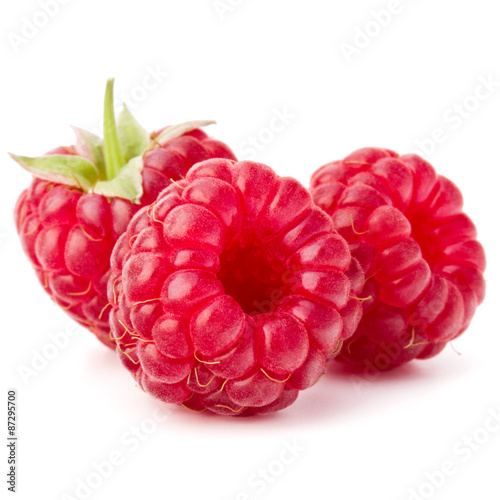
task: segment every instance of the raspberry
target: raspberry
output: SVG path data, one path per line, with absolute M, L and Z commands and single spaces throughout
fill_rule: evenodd
M 424 359 L 437 355 L 452 340 L 462 333 L 468 327 L 477 307 L 484 300 L 485 286 L 483 275 L 485 268 L 485 255 L 482 247 L 476 239 L 476 230 L 473 223 L 462 211 L 463 200 L 460 191 L 450 180 L 437 174 L 430 164 L 416 155 L 399 156 L 390 150 L 367 148 L 356 151 L 343 160 L 330 163 L 320 168 L 313 176 L 311 182 L 313 200 L 331 216 L 337 231 L 348 240 L 351 253 L 360 263 L 367 278 L 363 292 L 363 318 L 348 345 L 343 347 L 339 360 L 356 365 L 371 365 L 383 370 L 403 364 L 415 358 Z
M 329 217 L 314 205 L 308 191 L 292 178 L 279 178 L 267 165 L 246 161 L 235 163 L 221 158 L 198 163 L 187 173 L 187 178 L 169 186 L 150 207 L 141 209 L 130 222 L 126 233 L 119 238 L 112 255 L 112 273 L 108 285 L 108 298 L 113 305 L 110 321 L 119 357 L 143 390 L 165 402 L 178 403 L 194 411 L 206 410 L 223 415 L 262 414 L 279 410 L 293 403 L 299 391 L 311 387 L 324 372 L 326 360 L 337 352 L 342 341 L 353 333 L 361 316 L 361 304 L 353 296 L 360 291 L 363 281 L 359 264 L 351 259 L 346 242 L 337 234 Z
M 73 318 L 93 332 L 104 344 L 115 347 L 109 331 L 109 305 L 107 299 L 107 282 L 110 272 L 110 258 L 115 242 L 126 229 L 131 218 L 142 206 L 149 205 L 171 181 L 182 178 L 193 164 L 212 157 L 235 158 L 230 149 L 222 143 L 210 138 L 196 126 L 199 122 L 184 126 L 175 133 L 170 128 L 148 136 L 125 109 L 116 131 L 114 117 L 105 125 L 105 141 L 103 146 L 98 138 L 87 132 L 77 130 L 78 142 L 76 146 L 58 148 L 39 158 L 13 157 L 35 175 L 31 186 L 20 195 L 15 210 L 16 224 L 23 248 L 34 267 L 39 280 L 51 298 Z M 117 166 L 113 155 L 106 155 L 106 148 L 110 150 L 110 142 L 124 158 Z M 112 80 L 108 84 L 107 105 L 112 107 Z M 119 145 L 116 139 L 117 131 L 120 136 Z

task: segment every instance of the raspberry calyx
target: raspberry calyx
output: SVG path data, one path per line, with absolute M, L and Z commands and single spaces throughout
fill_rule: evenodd
M 117 122 L 115 118 L 113 99 L 114 79 L 108 79 L 106 87 L 104 109 L 104 136 L 103 140 L 90 132 L 74 127 L 77 141 L 74 151 L 65 151 L 39 157 L 27 157 L 8 153 L 11 157 L 25 169 L 39 179 L 76 188 L 86 193 L 90 192 L 112 198 L 117 197 L 140 203 L 143 192 L 143 183 L 142 172 L 144 164 L 144 155 L 152 149 L 160 147 L 172 140 L 201 127 L 215 123 L 214 121 L 192 121 L 169 127 L 158 134 L 149 134 L 136 120 L 125 105 Z

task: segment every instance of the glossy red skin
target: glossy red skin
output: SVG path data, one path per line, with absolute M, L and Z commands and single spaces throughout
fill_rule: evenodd
M 262 414 L 277 411 L 293 403 L 299 391 L 311 387 L 324 372 L 327 359 L 337 353 L 342 342 L 352 334 L 361 316 L 361 303 L 353 297 L 362 287 L 363 277 L 358 263 L 350 257 L 346 242 L 337 234 L 329 217 L 315 206 L 307 190 L 292 178 L 279 178 L 268 166 L 252 162 L 233 163 L 219 159 L 201 162 L 189 171 L 186 179 L 168 187 L 153 205 L 138 212 L 116 244 L 112 257 L 112 274 L 108 284 L 108 297 L 113 306 L 110 319 L 119 357 L 144 390 L 165 402 L 181 404 L 194 411 L 208 410 L 222 415 Z
M 462 210 L 463 201 L 461 193 L 451 181 L 437 174 L 430 164 L 416 155 L 399 156 L 390 150 L 367 148 L 356 151 L 343 160 L 327 164 L 316 171 L 310 180 L 314 201 L 330 215 L 338 232 L 347 239 L 353 256 L 359 260 L 367 279 L 361 296 L 365 297 L 363 318 L 351 341 L 344 346 L 338 359 L 350 364 L 386 369 L 403 364 L 415 358 L 423 359 L 433 357 L 468 327 L 477 307 L 484 300 L 485 286 L 483 275 L 486 264 L 484 250 L 478 241 L 475 226 Z
M 235 160 L 234 154 L 226 145 L 209 137 L 201 130 L 197 129 L 148 152 L 144 155 L 143 184 L 144 193 L 140 205 L 121 198 L 109 199 L 103 196 L 83 192 L 78 189 L 34 178 L 30 187 L 21 194 L 15 208 L 15 221 L 22 245 L 34 268 L 40 282 L 50 297 L 76 321 L 90 330 L 107 346 L 114 348 L 116 342 L 110 337 L 109 320 L 110 308 L 107 299 L 107 283 L 110 272 L 110 257 L 115 243 L 137 211 L 155 200 L 158 194 L 174 180 L 182 179 L 193 164 L 205 159 L 220 156 Z M 76 154 L 73 147 L 60 147 L 46 154 Z

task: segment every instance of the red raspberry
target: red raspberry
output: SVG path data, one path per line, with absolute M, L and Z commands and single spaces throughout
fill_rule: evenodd
M 462 211 L 462 195 L 456 186 L 446 178 L 438 175 L 430 164 L 416 155 L 399 156 L 390 150 L 366 148 L 356 151 L 343 160 L 327 164 L 314 173 L 311 182 L 313 197 L 316 203 L 330 214 L 336 228 L 347 240 L 352 254 L 360 263 L 367 278 L 363 292 L 364 317 L 348 345 L 344 345 L 339 359 L 352 364 L 373 366 L 384 369 L 403 364 L 415 358 L 424 359 L 434 356 L 467 328 L 477 307 L 484 300 L 485 288 L 483 274 L 485 267 L 485 255 L 482 247 L 476 239 L 476 230 L 473 223 Z
M 363 281 L 359 265 L 351 259 L 346 242 L 337 234 L 329 217 L 314 205 L 308 191 L 292 178 L 279 178 L 267 165 L 246 161 L 233 164 L 229 160 L 215 159 L 199 163 L 188 172 L 187 179 L 174 183 L 162 192 L 155 203 L 137 213 L 115 246 L 112 257 L 112 273 L 108 286 L 108 298 L 114 306 L 110 316 L 111 328 L 117 343 L 119 357 L 144 390 L 165 402 L 182 404 L 191 410 L 205 410 L 226 415 L 273 412 L 292 404 L 300 390 L 311 387 L 324 372 L 327 358 L 337 353 L 342 340 L 353 334 L 361 315 L 360 301 L 348 297 L 360 291 Z
M 117 132 L 113 121 L 105 126 L 105 144 L 87 132 L 77 130 L 78 144 L 67 148 L 60 147 L 37 159 L 13 157 L 35 175 L 30 187 L 20 195 L 15 210 L 16 224 L 23 248 L 34 267 L 39 280 L 51 298 L 79 323 L 89 328 L 104 344 L 115 347 L 109 331 L 109 311 L 106 287 L 110 272 L 110 256 L 116 240 L 126 229 L 131 218 L 142 206 L 149 205 L 172 180 L 182 179 L 193 164 L 209 158 L 220 157 L 234 159 L 234 155 L 226 145 L 210 138 L 194 124 L 180 129 L 176 135 L 171 128 L 148 136 L 126 110 L 118 123 L 121 144 L 116 145 L 124 159 L 112 172 L 113 157 L 106 154 L 106 146 L 115 141 Z M 139 159 L 137 171 L 133 172 L 134 162 L 135 155 Z M 120 175 L 128 168 L 129 178 L 120 179 Z M 107 93 L 107 105 L 112 104 L 112 94 Z M 57 170 L 62 165 L 67 171 Z

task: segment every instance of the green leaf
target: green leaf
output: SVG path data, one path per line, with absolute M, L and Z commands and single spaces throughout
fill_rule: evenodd
M 122 154 L 117 132 L 114 110 L 113 91 L 114 79 L 109 79 L 106 86 L 104 110 L 104 157 L 106 169 L 106 178 L 109 180 L 114 178 L 125 164 L 126 163 Z
M 24 168 L 36 177 L 49 181 L 77 187 L 85 191 L 89 191 L 98 180 L 98 175 L 96 167 L 86 159 L 79 156 L 69 155 L 50 155 L 39 157 L 30 157 L 20 156 L 9 153 L 10 156 Z
M 96 183 L 93 189 L 93 193 L 102 195 L 108 197 L 120 197 L 138 203 L 143 193 L 142 178 L 142 170 L 143 166 L 142 157 L 138 156 L 130 160 L 125 166 L 121 168 L 117 176 L 110 180 L 100 181 Z
M 122 153 L 126 162 L 137 156 L 141 156 L 151 143 L 149 134 L 137 121 L 127 107 L 124 105 L 123 110 L 118 119 L 117 127 L 117 131 Z
M 76 127 L 72 127 L 75 133 L 77 141 L 76 144 L 75 149 L 78 155 L 88 160 L 96 166 L 99 174 L 99 179 L 105 179 L 106 175 L 104 161 L 102 139 L 90 132 Z
M 208 125 L 215 124 L 215 121 L 205 120 L 194 121 L 186 122 L 170 127 L 163 131 L 157 139 L 157 141 L 160 145 L 164 145 L 169 141 L 191 131 Z

